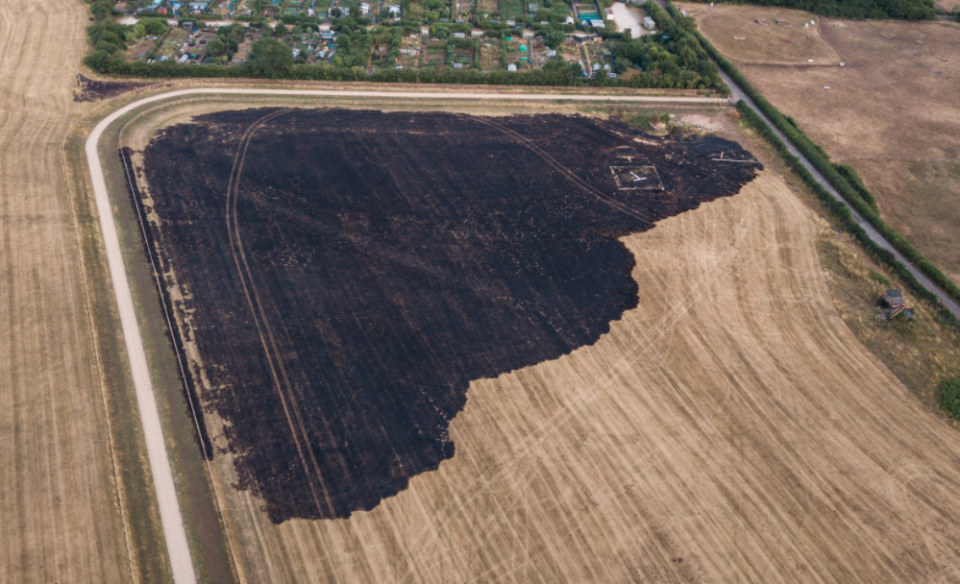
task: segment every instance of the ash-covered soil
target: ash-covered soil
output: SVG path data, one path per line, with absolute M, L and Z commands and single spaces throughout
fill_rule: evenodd
M 469 382 L 550 360 L 595 342 L 623 312 L 638 305 L 633 257 L 617 238 L 653 227 L 655 222 L 739 191 L 759 170 L 737 144 L 712 138 L 680 141 L 642 136 L 618 124 L 577 116 L 539 115 L 487 118 L 445 113 L 385 113 L 370 111 L 261 109 L 210 114 L 162 131 L 144 151 L 145 176 L 152 198 L 150 240 L 163 270 L 173 270 L 187 301 L 177 308 L 191 313 L 189 330 L 181 324 L 178 334 L 196 342 L 207 381 L 199 392 L 204 405 L 228 423 L 227 436 L 242 487 L 260 496 L 271 519 L 347 517 L 403 490 L 413 476 L 436 468 L 455 453 L 447 432 L 450 421 L 465 406 Z M 631 167 L 655 166 L 663 191 L 624 181 Z
M 120 82 L 98 81 L 87 78 L 81 74 L 77 74 L 77 79 L 79 90 L 74 92 L 74 101 L 79 102 L 90 102 L 112 98 L 136 89 L 150 85 L 146 83 L 132 82 Z

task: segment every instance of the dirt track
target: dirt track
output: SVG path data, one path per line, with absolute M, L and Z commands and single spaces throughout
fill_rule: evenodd
M 88 6 L 73 0 L 28 1 L 7 0 L 0 4 L 0 445 L 0 583 L 21 584 L 46 582 L 109 583 L 131 582 L 130 565 L 112 472 L 113 466 L 105 428 L 104 412 L 78 260 L 76 237 L 61 166 L 60 145 L 75 109 L 71 89 L 78 61 L 84 50 Z

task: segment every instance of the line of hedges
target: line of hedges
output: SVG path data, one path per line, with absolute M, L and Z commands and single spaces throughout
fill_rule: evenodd
M 898 251 L 953 299 L 960 302 L 960 288 L 907 240 L 885 222 L 877 212 L 875 198 L 863 185 L 853 170 L 846 166 L 842 171 L 829 160 L 823 150 L 782 114 L 759 93 L 729 60 L 724 57 L 699 31 L 694 30 L 701 44 L 722 69 L 739 85 L 755 104 L 853 208 L 867 221 Z M 667 9 L 683 18 L 671 2 Z
M 956 378 L 947 378 L 940 383 L 938 387 L 938 400 L 941 408 L 956 420 L 960 421 L 960 379 Z
M 936 10 L 932 0 L 725 0 L 731 4 L 750 4 L 764 6 L 773 6 L 806 11 L 823 16 L 854 19 L 878 19 L 931 20 L 935 18 Z M 707 2 L 711 0 L 693 0 L 700 2 Z
M 938 297 L 920 283 L 908 269 L 888 250 L 881 247 L 871 239 L 864 229 L 860 226 L 847 206 L 832 196 L 803 164 L 800 159 L 792 154 L 783 142 L 763 119 L 744 101 L 739 101 L 737 107 L 745 123 L 770 143 L 788 166 L 792 170 L 807 184 L 830 214 L 837 219 L 840 223 L 868 253 L 874 259 L 892 271 L 906 286 L 913 294 L 937 307 L 941 317 L 949 321 L 953 321 L 953 315 L 944 308 Z
M 876 201 L 873 195 L 865 186 L 859 176 L 853 168 L 844 164 L 835 163 L 834 166 L 837 170 L 854 190 L 856 190 L 859 195 L 875 212 L 879 212 Z
M 495 71 L 484 73 L 474 69 L 455 70 L 409 69 L 384 69 L 370 74 L 362 67 L 343 68 L 327 65 L 295 64 L 268 77 L 256 75 L 247 65 L 217 66 L 180 64 L 172 61 L 148 64 L 142 61 L 130 62 L 96 53 L 85 58 L 85 64 L 100 73 L 148 78 L 213 78 L 282 79 L 308 81 L 362 81 L 437 84 L 456 84 L 489 85 L 623 87 L 614 80 L 586 80 L 565 68 L 552 70 L 540 69 L 519 72 Z

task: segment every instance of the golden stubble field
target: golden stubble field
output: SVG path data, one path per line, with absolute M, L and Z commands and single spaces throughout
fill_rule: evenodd
M 860 22 L 822 18 L 820 22 L 823 42 L 839 52 L 852 66 L 783 67 L 748 64 L 738 65 L 751 82 L 783 113 L 793 117 L 812 138 L 823 146 L 834 160 L 854 167 L 877 198 L 883 217 L 956 281 L 960 282 L 960 207 L 955 203 L 960 195 L 960 64 L 960 24 L 949 22 Z M 716 7 L 693 13 L 703 33 L 733 59 L 750 60 L 753 54 L 728 52 L 727 30 L 713 14 L 733 8 L 745 11 L 739 16 L 743 26 L 750 26 L 754 18 L 776 12 L 762 7 Z
M 244 582 L 622 582 L 626 581 L 779 582 L 889 582 L 950 581 L 960 579 L 960 507 L 955 502 L 960 494 L 960 434 L 922 406 L 859 342 L 836 312 L 816 247 L 823 225 L 775 173 L 766 171 L 739 195 L 662 222 L 652 231 L 623 239 L 637 259 L 640 307 L 624 314 L 597 343 L 554 361 L 471 384 L 467 405 L 449 428 L 458 453 L 437 470 L 414 477 L 406 491 L 346 520 L 270 522 L 256 498 L 228 486 L 236 481 L 230 458 L 218 456 L 213 467 L 241 577 Z M 127 130 L 131 145 L 140 148 L 158 127 L 184 121 L 187 110 L 195 114 L 231 106 L 207 102 L 152 116 Z
M 105 423 L 104 407 L 79 264 L 77 238 L 61 162 L 60 145 L 77 110 L 72 98 L 73 77 L 84 50 L 88 6 L 74 0 L 6 0 L 0 4 L 0 446 L 0 583 L 130 583 L 131 571 Z

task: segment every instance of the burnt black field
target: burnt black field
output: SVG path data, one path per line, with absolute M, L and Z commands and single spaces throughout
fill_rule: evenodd
M 347 517 L 403 490 L 413 476 L 433 469 L 456 452 L 448 434 L 449 423 L 466 404 L 469 382 L 550 360 L 597 341 L 624 312 L 637 306 L 637 286 L 630 274 L 635 260 L 618 238 L 652 228 L 657 221 L 738 192 L 760 168 L 737 144 L 715 138 L 678 140 L 643 137 L 622 125 L 577 116 L 537 115 L 490 118 L 441 113 L 383 113 L 370 111 L 262 109 L 216 113 L 162 131 L 144 151 L 144 171 L 158 219 L 149 224 L 148 240 L 163 269 L 173 268 L 190 300 L 178 308 L 193 311 L 192 328 L 174 334 L 197 341 L 210 387 L 199 390 L 202 403 L 228 423 L 227 437 L 240 479 L 237 488 L 249 489 L 261 499 L 271 519 Z M 664 189 L 617 183 L 611 168 L 654 167 Z M 231 244 L 227 194 L 238 151 L 247 146 L 236 184 L 236 224 L 241 246 Z

